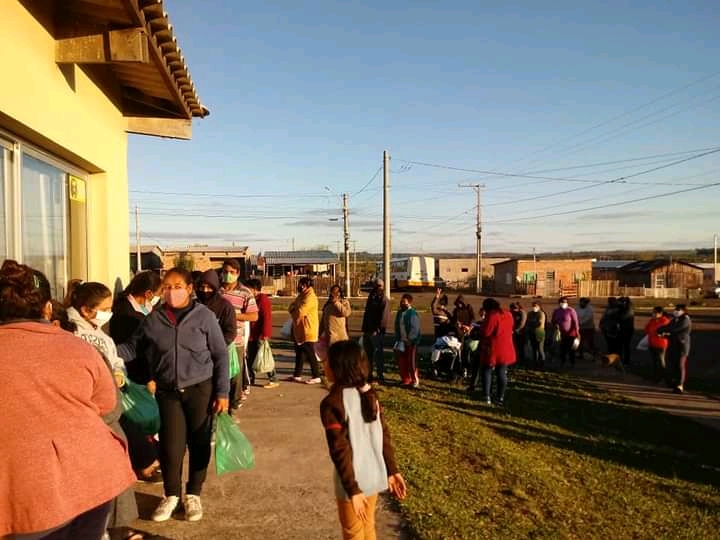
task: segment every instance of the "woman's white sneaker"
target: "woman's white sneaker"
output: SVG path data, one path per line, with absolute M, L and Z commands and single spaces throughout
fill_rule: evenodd
M 199 521 L 203 516 L 203 511 L 201 501 L 199 496 L 190 494 L 185 497 L 184 503 L 186 520 L 192 522 Z
M 152 520 L 156 522 L 164 522 L 171 518 L 172 515 L 179 503 L 179 497 L 175 496 L 170 496 L 168 497 L 164 497 L 152 515 Z

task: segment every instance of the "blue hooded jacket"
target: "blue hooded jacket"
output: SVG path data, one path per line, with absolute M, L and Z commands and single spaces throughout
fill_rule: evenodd
M 151 379 L 155 381 L 159 389 L 178 390 L 212 379 L 215 396 L 225 399 L 229 393 L 229 374 L 227 345 L 215 314 L 199 302 L 193 302 L 190 309 L 177 324 L 171 320 L 163 306 L 159 307 L 146 317 L 138 329 L 127 342 L 118 346 L 118 354 L 127 362 L 132 362 L 138 355 L 148 360 Z

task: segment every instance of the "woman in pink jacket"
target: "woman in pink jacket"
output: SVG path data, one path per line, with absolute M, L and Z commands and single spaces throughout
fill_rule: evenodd
M 2 386 L 0 403 L 0 538 L 59 540 L 79 539 L 99 540 L 104 532 L 111 500 L 133 484 L 135 479 L 124 444 L 100 418 L 114 409 L 116 401 L 115 383 L 103 360 L 93 347 L 47 321 L 52 310 L 50 291 L 41 285 L 41 278 L 29 267 L 7 259 L 0 269 L 0 379 Z

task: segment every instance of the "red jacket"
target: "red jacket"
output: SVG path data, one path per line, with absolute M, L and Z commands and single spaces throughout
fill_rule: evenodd
M 514 364 L 516 360 L 516 356 L 513 341 L 513 326 L 514 326 L 512 314 L 508 311 L 492 312 L 487 313 L 485 320 L 480 330 L 481 339 L 480 352 L 480 362 L 485 366 L 509 365 Z
M 258 320 L 250 323 L 250 334 L 249 341 L 268 340 L 272 337 L 272 305 L 269 296 L 263 293 L 260 293 L 255 296 L 255 300 L 258 307 Z
M 669 324 L 670 320 L 667 316 L 663 315 L 659 318 L 651 317 L 651 318 L 646 325 L 645 330 L 648 337 L 648 346 L 655 349 L 667 349 L 669 343 L 667 338 L 658 336 L 657 332 L 659 328 L 668 324 Z

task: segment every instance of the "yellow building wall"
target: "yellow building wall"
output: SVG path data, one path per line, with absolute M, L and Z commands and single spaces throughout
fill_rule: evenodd
M 0 112 L 50 140 L 95 166 L 100 172 L 89 176 L 87 194 L 88 214 L 88 279 L 106 283 L 112 288 L 118 278 L 126 284 L 129 273 L 127 138 L 125 121 L 121 113 L 114 105 L 77 66 L 68 66 L 71 76 L 66 77 L 55 62 L 55 40 L 20 3 L 14 0 L 3 1 L 0 19 L 0 33 L 3 51 L 0 55 Z M 27 141 L 38 146 L 38 141 Z

